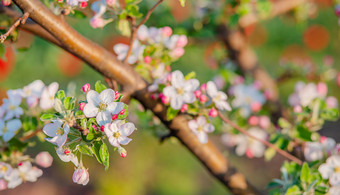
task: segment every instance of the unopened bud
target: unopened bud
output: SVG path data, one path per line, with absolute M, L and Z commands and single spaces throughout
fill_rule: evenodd
M 119 146 L 118 149 L 119 150 L 117 150 L 121 157 L 125 158 L 127 156 L 127 152 L 126 151 L 123 147 Z
M 80 110 L 83 111 L 85 106 L 86 106 L 86 103 L 82 102 L 78 105 L 80 106 Z
M 85 83 L 87 84 L 83 85 L 82 90 L 84 92 L 88 92 L 90 89 L 90 84 L 89 83 Z
M 213 109 L 210 109 L 208 115 L 214 118 L 218 116 L 218 112 L 215 108 L 211 108 Z
M 87 170 L 88 169 L 82 168 L 77 168 L 74 172 L 72 177 L 73 181 L 74 182 L 78 184 L 85 185 L 89 182 L 89 174 Z
M 188 105 L 187 104 L 183 104 L 180 111 L 183 113 L 188 110 Z
M 118 114 L 114 114 L 112 117 L 112 120 L 114 120 L 118 118 Z M 103 131 L 103 130 L 102 129 L 102 131 Z
M 48 152 L 44 151 L 45 152 L 40 152 L 35 158 L 35 163 L 44 168 L 47 168 L 51 166 L 53 161 L 53 158 Z

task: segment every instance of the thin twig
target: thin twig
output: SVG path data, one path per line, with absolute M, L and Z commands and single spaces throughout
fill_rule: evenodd
M 137 36 L 138 29 L 144 24 L 145 24 L 147 20 L 148 20 L 152 13 L 156 8 L 159 4 L 163 2 L 163 0 L 159 0 L 147 13 L 143 20 L 136 26 L 136 22 L 135 18 L 131 18 L 131 35 L 129 44 L 129 48 L 126 56 L 122 63 L 124 63 L 126 64 L 130 55 L 131 55 L 133 44 Z
M 249 132 L 242 128 L 237 125 L 231 121 L 221 113 L 219 111 L 218 113 L 220 118 L 225 122 L 230 125 L 237 130 L 251 138 L 252 138 L 273 149 L 283 156 L 299 164 L 300 165 L 302 165 L 302 161 L 296 157 L 283 150 L 279 148 L 275 145 L 265 140 L 260 139 L 255 136 L 251 135 Z
M 0 36 L 0 42 L 3 43 L 10 34 L 11 33 L 21 24 L 25 24 L 25 23 L 29 16 L 29 13 L 27 12 L 25 12 L 23 16 L 17 19 L 15 23 L 11 26 L 5 34 L 1 35 Z
M 20 142 L 21 140 L 22 142 L 27 140 L 35 136 L 39 133 L 42 132 L 42 129 L 38 129 L 36 130 L 30 134 L 20 138 Z

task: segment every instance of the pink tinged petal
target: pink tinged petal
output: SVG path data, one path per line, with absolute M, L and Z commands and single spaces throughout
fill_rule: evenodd
M 57 91 L 58 91 L 59 85 L 57 82 L 55 82 L 51 83 L 48 87 L 49 95 L 54 97 Z
M 214 82 L 210 81 L 207 83 L 207 93 L 211 98 L 212 96 L 212 98 L 216 96 L 218 92 L 217 88 Z
M 24 173 L 30 171 L 28 170 L 32 169 L 32 164 L 28 161 L 23 162 L 20 166 L 18 166 L 19 171 Z
M 135 129 L 135 125 L 133 123 L 127 122 L 129 123 L 126 123 L 122 125 L 121 124 L 120 130 L 119 130 L 122 136 L 127 136 L 131 135 L 131 134 Z
M 197 131 L 198 125 L 197 126 L 197 121 L 195 120 L 190 120 L 188 123 L 189 128 L 193 131 Z
M 199 86 L 199 81 L 196 79 L 191 79 L 184 82 L 184 88 L 182 88 L 186 91 L 194 92 Z
M 332 156 L 328 158 L 326 162 L 326 163 L 336 167 L 340 167 L 340 156 Z
M 26 100 L 27 103 L 30 108 L 34 107 L 38 105 L 38 98 L 35 96 L 29 96 Z
M 120 102 L 112 102 L 110 103 L 109 103 L 107 108 L 105 109 L 108 111 L 112 114 L 117 114 L 121 112 L 124 108 L 124 103 Z
M 147 39 L 149 34 L 148 33 L 148 28 L 144 25 L 140 26 L 140 27 L 137 32 L 137 38 L 141 41 L 143 41 Z
M 208 123 L 207 122 L 207 121 L 205 117 L 203 116 L 199 116 L 198 118 L 197 116 L 197 120 L 196 118 L 198 126 L 202 126 Z
M 168 97 L 172 97 L 176 94 L 176 90 L 175 87 L 171 86 L 167 86 L 169 87 L 165 87 L 163 90 L 163 94 Z
M 120 145 L 117 139 L 113 137 L 109 137 L 109 141 L 111 145 L 116 147 L 120 146 Z
M 109 111 L 105 111 L 103 112 L 99 112 L 96 118 L 96 120 L 100 127 L 101 126 L 111 122 L 112 118 L 111 120 L 112 117 L 110 112 Z
M 217 96 L 219 100 L 227 100 L 228 97 L 227 96 L 224 92 L 220 91 L 219 90 L 216 94 L 216 96 Z
M 48 91 L 45 87 L 45 89 L 42 94 L 41 96 L 40 103 L 40 107 L 45 110 L 49 109 L 53 107 L 53 102 L 50 98 L 50 96 Z
M 202 131 L 200 132 L 198 132 L 197 135 L 198 139 L 202 144 L 206 144 L 208 142 L 208 138 L 207 134 Z
M 224 110 L 231 111 L 232 110 L 231 107 L 228 102 L 224 101 L 220 101 L 216 103 L 215 104 L 219 111 L 220 109 L 221 111 Z
M 114 90 L 110 89 L 106 89 L 104 90 L 100 93 L 99 97 L 101 101 L 101 103 L 108 104 L 114 101 L 115 99 L 115 94 Z
M 105 123 L 104 129 L 104 133 L 105 133 L 107 137 L 112 137 L 113 135 L 112 125 L 108 123 L 106 125 Z
M 33 95 L 38 96 L 36 97 L 40 97 L 42 93 L 45 86 L 45 85 L 41 80 L 37 80 L 35 81 L 28 85 L 30 86 L 28 86 L 32 91 Z
M 173 72 L 172 73 L 171 77 L 171 81 L 172 87 L 173 85 L 176 89 L 177 88 L 184 86 L 184 82 L 185 82 L 184 78 L 183 73 L 177 70 Z
M 118 142 L 123 145 L 126 145 L 131 141 L 133 140 L 129 138 L 124 136 L 120 136 L 118 139 Z
M 170 104 L 173 109 L 178 110 L 182 107 L 183 103 L 183 97 L 178 95 L 177 95 L 173 97 L 172 97 L 170 101 Z
M 50 123 L 45 125 L 43 128 L 43 132 L 47 135 L 51 137 L 53 137 L 57 136 L 56 132 L 55 131 L 62 126 L 61 125 L 59 122 L 53 122 L 55 123 Z
M 98 108 L 93 104 L 87 103 L 89 104 L 86 104 L 83 110 L 84 115 L 89 118 L 97 116 L 99 109 L 100 108 Z
M 206 124 L 204 127 L 204 131 L 208 133 L 210 133 L 214 131 L 215 129 L 215 127 L 211 124 Z
M 99 95 L 96 91 L 92 90 L 91 90 L 87 93 L 86 97 L 86 101 L 87 99 L 88 104 L 92 104 L 94 106 L 99 106 L 100 100 Z
M 194 93 L 192 92 L 187 92 L 189 93 L 185 93 L 183 96 L 183 101 L 186 103 L 193 103 L 196 99 L 196 97 Z

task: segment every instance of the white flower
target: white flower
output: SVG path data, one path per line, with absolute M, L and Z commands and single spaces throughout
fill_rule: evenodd
M 237 134 L 239 135 L 229 135 L 230 139 L 235 139 L 233 144 L 237 145 L 236 148 L 236 154 L 240 156 L 245 155 L 250 158 L 254 157 L 258 157 L 258 158 L 263 156 L 265 150 L 265 146 L 260 142 L 254 139 L 242 134 Z M 261 140 L 265 140 L 267 137 L 267 135 L 265 131 L 259 128 L 255 127 L 248 129 L 249 134 L 250 134 Z
M 237 85 L 233 88 L 233 93 L 235 97 L 235 98 L 232 103 L 232 106 L 235 107 L 240 108 L 241 115 L 246 117 L 250 115 L 251 113 L 251 105 L 255 103 L 259 104 L 262 106 L 265 102 L 266 101 L 265 96 L 252 85 L 248 85 L 241 84 Z
M 58 90 L 59 86 L 59 84 L 55 82 L 53 82 L 47 87 L 45 87 L 44 91 L 42 93 L 40 103 L 40 107 L 45 110 L 52 108 L 54 103 L 54 97 Z
M 73 181 L 74 182 L 78 184 L 85 185 L 89 182 L 89 174 L 87 170 L 88 169 L 82 168 L 77 168 L 74 172 L 72 177 Z
M 166 83 L 168 75 L 169 74 L 166 74 L 162 76 L 163 77 L 157 78 L 155 79 L 152 84 L 148 87 L 148 91 L 151 92 L 157 91 L 159 87 L 160 84 L 162 84 Z
M 67 4 L 68 4 L 73 7 L 74 6 L 78 6 L 79 2 L 85 2 L 89 0 L 66 0 Z
M 340 156 L 336 155 L 332 155 L 334 156 L 330 156 L 326 161 L 326 163 L 322 164 L 318 169 L 324 179 L 329 179 L 329 183 L 333 186 L 340 185 Z
M 118 147 L 121 145 L 126 145 L 133 139 L 126 137 L 128 136 L 132 134 L 132 133 L 135 129 L 135 125 L 133 123 L 127 122 L 129 123 L 124 123 L 124 121 L 120 120 L 115 120 L 110 124 L 106 124 L 104 130 L 105 133 L 111 145 Z
M 120 102 L 114 102 L 115 98 L 115 93 L 116 92 L 111 89 L 105 89 L 99 94 L 95 91 L 94 90 L 90 90 L 87 94 L 86 98 L 88 103 L 85 106 L 83 111 L 85 116 L 89 118 L 93 117 L 97 117 L 96 118 L 97 123 L 101 126 L 111 122 L 112 118 L 112 115 L 117 114 L 124 108 L 124 103 Z
M 315 98 L 320 97 L 320 94 L 318 93 L 317 86 L 313 83 L 306 84 L 302 82 L 298 82 L 295 87 L 295 92 L 291 95 L 289 97 L 289 104 L 293 106 L 302 105 L 302 106 L 306 106 L 310 104 Z
M 339 186 L 334 186 L 330 188 L 327 194 L 330 195 L 339 195 L 340 193 L 340 186 L 338 185 Z
M 22 124 L 20 120 L 19 119 L 15 119 L 7 121 L 6 123 L 0 119 L 0 134 L 5 142 L 7 142 L 14 137 L 19 129 L 21 128 Z
M 32 165 L 29 161 L 25 161 L 25 162 L 20 163 L 17 169 L 15 169 L 7 176 L 5 176 L 5 179 L 8 180 L 8 188 L 14 188 L 21 184 L 23 182 L 28 181 L 33 182 L 37 181 L 37 178 L 41 176 L 43 172 L 41 170 L 34 166 L 33 168 Z
M 77 156 L 76 156 L 68 149 L 64 149 L 63 147 L 59 147 L 56 151 L 56 152 L 60 159 L 64 162 L 69 162 L 71 161 L 77 168 L 79 164 Z
M 320 142 L 306 142 L 304 149 L 304 155 L 306 160 L 308 161 L 312 161 L 321 160 L 324 156 L 326 154 L 330 153 L 333 148 L 334 150 L 334 148 L 336 144 L 335 140 L 331 138 L 321 137 L 321 138 Z
M 170 98 L 170 106 L 174 109 L 180 109 L 184 103 L 192 103 L 194 102 L 196 98 L 194 92 L 199 86 L 199 82 L 197 79 L 193 79 L 185 80 L 183 75 L 181 71 L 175 70 L 177 71 L 172 72 L 171 79 L 171 86 L 168 86 L 163 89 L 163 94 L 168 97 Z
M 41 96 L 44 89 L 45 85 L 41 80 L 36 80 L 31 83 L 23 88 L 22 93 L 22 97 L 26 98 L 27 104 L 30 106 L 28 107 L 33 107 L 37 105 L 38 104 L 38 100 Z
M 161 43 L 163 39 L 162 36 L 162 30 L 154 27 L 151 27 L 149 28 L 144 25 L 141 25 L 137 32 L 137 38 L 141 41 L 147 41 L 152 44 L 157 43 Z
M 228 102 L 226 101 L 228 97 L 227 96 L 224 92 L 220 91 L 218 91 L 216 86 L 214 82 L 210 81 L 207 84 L 207 94 L 211 97 L 213 102 L 214 102 L 217 109 L 222 110 L 226 110 L 230 111 L 231 109 L 231 108 Z
M 207 122 L 206 118 L 204 116 L 200 116 L 195 120 L 190 120 L 188 123 L 189 128 L 191 129 L 198 138 L 198 139 L 202 144 L 206 144 L 208 141 L 208 137 L 207 133 L 210 133 L 214 131 L 215 129 L 213 125 Z
M 143 57 L 143 53 L 145 48 L 145 46 L 140 44 L 139 41 L 135 40 L 132 46 L 132 50 L 127 62 L 130 64 L 134 64 L 140 59 Z M 114 45 L 113 50 L 114 48 L 114 52 L 117 54 L 117 58 L 120 60 L 124 60 L 126 56 L 129 49 L 129 45 L 119 43 L 119 44 Z
M 12 169 L 12 168 L 9 164 L 2 162 L 0 162 L 0 178 L 3 178 L 11 173 Z
M 8 120 L 13 118 L 14 117 L 19 118 L 23 113 L 23 109 L 20 107 L 19 106 L 21 103 L 22 98 L 19 91 L 14 90 L 8 90 L 7 93 L 8 99 L 3 99 L 3 109 L 4 109 L 6 113 L 4 117 L 4 120 Z
M 64 127 L 62 127 L 63 123 L 61 120 L 52 120 L 52 123 L 47 124 L 43 127 L 43 131 L 44 133 L 53 138 L 45 138 L 45 140 L 60 147 L 64 145 L 67 140 L 68 136 L 69 131 L 70 133 L 70 128 L 68 124 L 65 124 Z

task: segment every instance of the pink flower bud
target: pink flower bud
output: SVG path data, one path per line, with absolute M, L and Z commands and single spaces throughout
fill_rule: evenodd
M 254 126 L 258 125 L 259 121 L 259 118 L 256 116 L 250 116 L 248 120 L 249 125 Z
M 208 97 L 205 95 L 201 95 L 200 98 L 200 102 L 203 103 L 207 102 L 208 101 Z
M 147 64 L 151 63 L 152 59 L 150 56 L 145 56 L 144 58 L 144 62 Z
M 254 156 L 253 152 L 249 149 L 247 149 L 245 154 L 247 154 L 245 155 L 249 158 L 253 158 Z
M 78 184 L 85 185 L 89 182 L 89 175 L 88 171 L 84 168 L 77 168 L 74 172 L 72 177 L 73 181 L 74 182 Z
M 98 129 L 96 125 L 92 125 L 92 126 L 96 132 Z
M 172 74 L 171 73 L 167 75 L 167 81 L 170 82 L 171 82 L 171 78 Z
M 170 37 L 172 34 L 172 29 L 170 27 L 166 26 L 162 28 L 162 35 L 165 37 Z
M 9 6 L 11 4 L 11 0 L 2 0 L 1 3 L 3 6 Z
M 271 123 L 269 117 L 265 116 L 260 116 L 259 119 L 259 126 L 263 129 L 267 129 L 269 128 Z
M 18 165 L 18 166 L 22 166 L 23 164 L 23 162 L 19 162 Z
M 207 84 L 205 83 L 203 83 L 200 88 L 202 92 L 203 91 L 206 91 L 207 87 Z
M 188 105 L 187 104 L 183 104 L 180 111 L 181 112 L 183 113 L 188 110 Z
M 302 111 L 302 107 L 300 106 L 294 106 L 294 108 L 293 109 L 295 113 L 301 113 Z
M 151 94 L 151 98 L 152 100 L 156 100 L 157 99 L 157 95 L 155 94 Z
M 43 151 L 45 152 L 40 152 L 35 158 L 35 163 L 44 168 L 47 168 L 51 166 L 53 161 L 53 157 L 47 152 Z
M 261 82 L 256 80 L 257 81 L 254 81 L 253 85 L 256 89 L 260 90 L 263 86 Z
M 116 4 L 117 0 L 106 0 L 107 5 L 112 6 L 114 6 Z
M 164 98 L 164 94 L 162 93 L 160 93 L 158 97 L 161 99 L 163 96 Z
M 67 148 L 64 152 L 65 155 L 67 155 L 71 153 Z
M 335 12 L 336 16 L 340 17 L 340 6 L 338 5 L 336 5 L 335 8 Z
M 185 35 L 181 35 L 181 37 L 180 35 L 177 41 L 176 46 L 181 48 L 187 45 L 188 41 L 187 37 Z
M 118 114 L 114 114 L 112 117 L 112 120 L 114 120 L 118 118 Z
M 101 131 L 104 132 L 105 127 L 102 125 L 100 128 Z
M 115 100 L 120 99 L 118 98 L 122 95 L 117 91 L 115 91 Z
M 253 112 L 257 112 L 260 111 L 262 106 L 261 103 L 257 102 L 255 102 L 251 104 L 251 109 Z
M 125 158 L 127 155 L 127 154 L 126 150 L 122 147 L 119 146 L 118 149 L 119 150 L 117 150 L 121 157 Z
M 218 116 L 218 112 L 215 108 L 211 108 L 213 109 L 210 109 L 208 115 L 214 118 Z
M 95 18 L 93 18 L 90 20 L 90 24 L 92 28 L 101 28 L 105 26 L 105 22 L 103 18 L 99 17 Z
M 87 7 L 87 3 L 88 2 L 84 1 L 80 3 L 80 7 L 82 8 L 86 8 Z
M 337 99 L 333 96 L 330 96 L 326 98 L 326 101 L 327 107 L 332 108 L 337 108 L 338 107 L 338 103 Z
M 327 141 L 327 137 L 325 136 L 321 136 L 320 139 L 320 143 L 325 143 Z
M 170 66 L 166 66 L 166 70 L 167 72 L 171 72 L 171 67 Z
M 122 115 L 125 113 L 125 109 L 123 108 L 120 112 L 119 114 Z
M 86 106 L 86 103 L 82 102 L 78 105 L 80 106 L 80 110 L 83 111 L 85 106 Z
M 202 92 L 200 90 L 196 90 L 195 92 L 194 90 L 194 93 L 197 99 L 198 98 L 201 96 Z
M 163 96 L 161 99 L 162 103 L 164 104 L 168 104 L 170 102 L 170 98 L 166 96 Z
M 264 97 L 265 95 L 266 99 L 271 100 L 273 97 L 273 93 L 269 90 L 265 90 L 264 93 Z
M 62 0 L 58 0 L 59 3 L 62 3 L 64 1 Z
M 184 49 L 179 47 L 180 48 L 175 48 L 175 49 L 171 51 L 170 55 L 175 58 L 178 58 L 184 55 L 185 51 Z
M 327 85 L 325 83 L 321 82 L 320 81 L 317 85 L 317 90 L 319 94 L 323 97 L 325 97 L 327 95 L 328 89 Z
M 83 85 L 82 90 L 84 92 L 88 92 L 90 89 L 90 84 L 89 83 L 85 83 L 87 84 Z
M 0 179 L 0 191 L 3 190 L 7 189 L 7 184 L 8 184 L 4 179 Z

